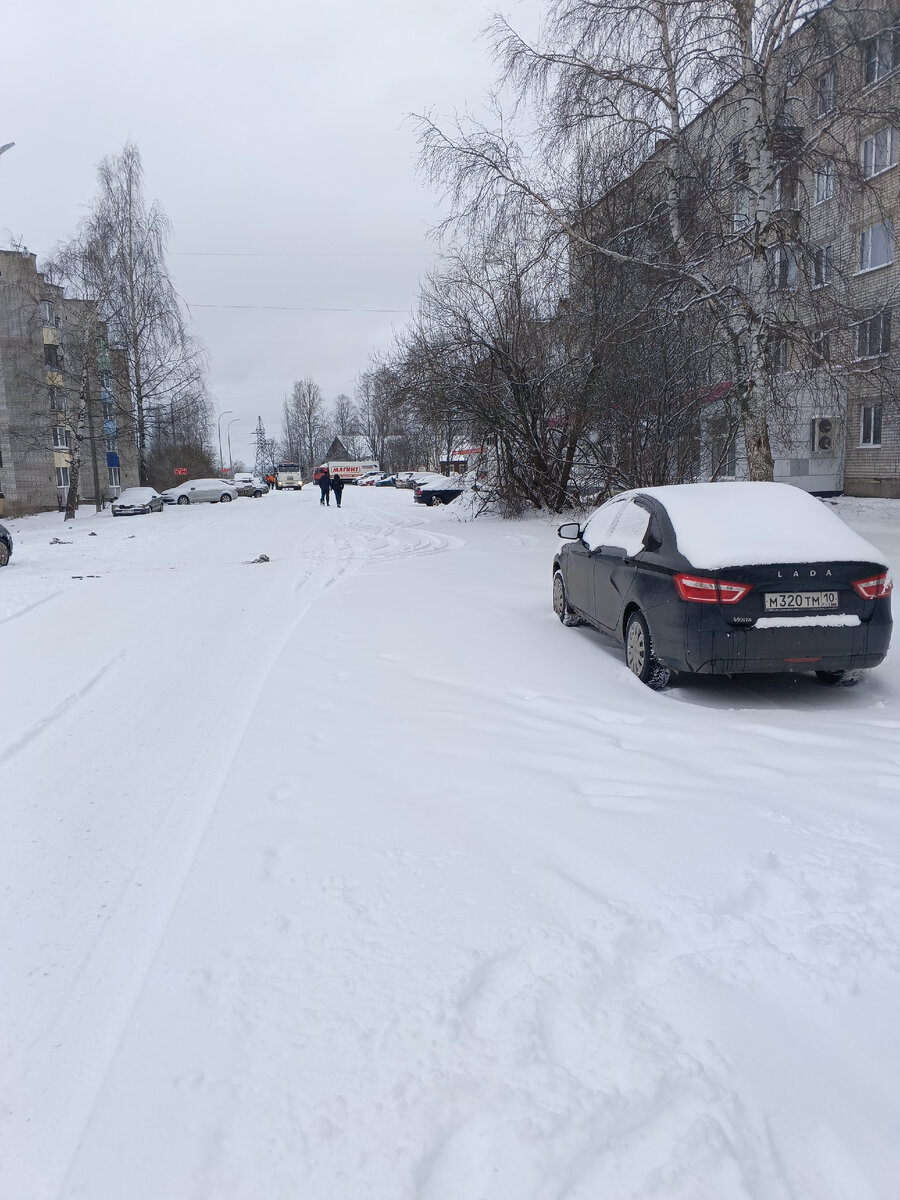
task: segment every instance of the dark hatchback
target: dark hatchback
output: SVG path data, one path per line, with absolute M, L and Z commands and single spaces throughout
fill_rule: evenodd
M 660 689 L 674 672 L 721 674 L 814 671 L 825 683 L 854 683 L 861 669 L 877 666 L 885 657 L 891 637 L 890 575 L 882 554 L 852 530 L 825 504 L 789 485 L 761 483 L 718 483 L 661 487 L 621 494 L 597 509 L 583 525 L 568 523 L 558 530 L 566 542 L 553 562 L 553 606 L 564 625 L 587 623 L 614 637 L 624 648 L 627 665 L 643 682 Z
M 0 525 L 0 567 L 7 565 L 12 554 L 13 546 L 13 541 L 12 536 L 5 526 Z

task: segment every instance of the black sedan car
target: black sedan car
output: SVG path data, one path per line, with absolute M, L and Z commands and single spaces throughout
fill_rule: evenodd
M 891 637 L 890 574 L 883 555 L 841 521 L 827 505 L 796 488 L 774 483 L 716 483 L 661 487 L 623 493 L 597 509 L 582 526 L 574 522 L 560 526 L 559 535 L 567 541 L 553 561 L 553 607 L 564 625 L 587 623 L 614 637 L 624 648 L 627 665 L 641 681 L 657 689 L 666 686 L 672 672 L 724 674 L 814 671 L 824 683 L 855 683 L 861 669 L 877 666 L 886 654 Z
M 0 567 L 7 565 L 12 554 L 13 546 L 13 541 L 12 536 L 5 526 L 0 525 Z
M 449 504 L 460 496 L 464 490 L 462 482 L 454 482 L 448 477 L 445 481 L 434 481 L 418 484 L 414 488 L 414 502 L 429 506 Z

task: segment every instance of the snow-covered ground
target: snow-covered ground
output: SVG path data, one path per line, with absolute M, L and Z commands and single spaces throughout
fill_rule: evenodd
M 343 510 L 322 509 L 312 490 L 119 520 L 85 514 L 66 528 L 56 515 L 7 522 L 17 539 L 11 566 L 0 571 L 0 1198 L 7 1200 L 891 1200 L 900 1190 L 900 653 L 851 690 L 828 690 L 809 678 L 695 680 L 659 695 L 640 686 L 599 634 L 561 627 L 549 605 L 555 521 L 460 523 L 452 510 L 415 507 L 408 491 L 347 488 Z M 839 511 L 900 566 L 900 502 L 842 501 Z

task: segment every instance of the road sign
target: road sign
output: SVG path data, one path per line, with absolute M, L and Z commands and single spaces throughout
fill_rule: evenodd
M 188 470 L 185 468 L 175 468 L 173 473 L 177 476 L 185 476 L 188 474 Z

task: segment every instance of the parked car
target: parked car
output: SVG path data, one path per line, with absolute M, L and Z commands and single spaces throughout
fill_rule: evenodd
M 257 477 L 251 476 L 236 475 L 233 482 L 233 485 L 240 496 L 245 497 L 258 498 L 268 493 L 269 487 L 265 481 Z
M 0 525 L 0 567 L 7 566 L 13 550 L 13 541 L 12 536 L 6 526 Z
M 148 514 L 152 512 L 161 512 L 163 508 L 163 500 L 160 494 L 154 489 L 150 487 L 134 487 L 124 489 L 117 498 L 112 501 L 111 508 L 113 516 Z
M 185 505 L 192 503 L 208 502 L 212 503 L 229 502 L 238 497 L 238 491 L 231 482 L 215 478 L 203 478 L 186 482 L 163 493 L 163 502 Z
M 568 541 L 553 560 L 553 608 L 564 625 L 589 624 L 612 636 L 624 649 L 627 666 L 643 682 L 657 689 L 666 686 L 672 672 L 727 674 L 813 671 L 826 684 L 855 683 L 860 669 L 878 666 L 888 650 L 892 625 L 890 609 L 891 580 L 884 555 L 842 522 L 828 506 L 797 488 L 775 483 L 707 483 L 651 488 L 623 493 L 598 508 L 582 526 L 573 521 L 559 526 L 559 535 Z
M 414 502 L 425 504 L 429 506 L 449 504 L 461 494 L 464 488 L 461 476 L 452 477 L 436 476 L 431 479 L 417 484 L 414 488 Z
M 393 475 L 383 475 L 374 480 L 374 487 L 396 487 L 396 477 Z
M 372 486 L 380 476 L 380 472 L 370 472 L 358 478 L 357 482 L 358 486 Z

